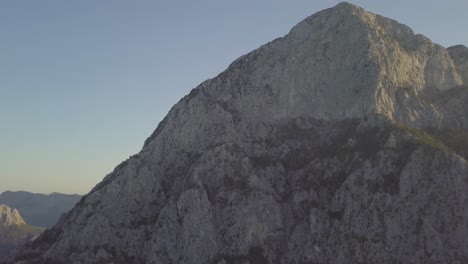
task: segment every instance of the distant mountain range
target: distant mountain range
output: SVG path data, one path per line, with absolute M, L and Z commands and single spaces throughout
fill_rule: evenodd
M 69 210 L 81 199 L 82 195 L 70 195 L 58 193 L 44 194 L 38 194 L 21 191 L 16 192 L 6 191 L 0 195 L 0 204 L 4 204 L 10 207 L 17 209 L 27 224 L 46 228 L 50 228 L 55 224 L 62 214 Z
M 0 195 L 0 262 L 6 258 L 15 248 L 29 241 L 33 240 L 47 228 L 52 227 L 64 213 L 68 211 L 81 199 L 81 195 L 70 195 L 57 193 L 47 194 L 36 194 L 22 191 L 16 192 L 6 191 Z

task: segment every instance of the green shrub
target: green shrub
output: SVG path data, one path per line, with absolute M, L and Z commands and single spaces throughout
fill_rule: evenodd
M 423 145 L 426 145 L 439 150 L 446 152 L 451 150 L 449 147 L 440 140 L 434 136 L 427 133 L 423 131 L 409 126 L 400 122 L 396 121 L 395 124 L 398 128 L 406 132 L 412 136 L 417 142 Z

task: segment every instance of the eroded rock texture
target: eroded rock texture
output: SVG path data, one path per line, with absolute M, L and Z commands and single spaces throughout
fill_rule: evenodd
M 0 225 L 4 225 L 8 226 L 13 225 L 24 225 L 26 224 L 24 220 L 19 213 L 18 210 L 15 209 L 3 204 L 0 204 Z
M 203 83 L 175 105 L 146 142 L 141 152 L 121 164 L 98 185 L 58 224 L 20 252 L 13 262 L 43 263 L 381 263 L 468 263 L 468 165 L 467 161 L 468 91 L 464 85 L 467 75 L 465 49 L 446 49 L 393 20 L 376 15 L 348 3 L 341 3 L 335 7 L 318 13 L 302 21 L 287 34 L 236 60 L 220 75 Z

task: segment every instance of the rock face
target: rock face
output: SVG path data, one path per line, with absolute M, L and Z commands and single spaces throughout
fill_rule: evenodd
M 449 46 L 448 51 L 452 58 L 458 71 L 459 72 L 462 79 L 465 84 L 468 83 L 468 47 L 462 45 L 458 45 L 456 46 L 450 47 Z
M 88 194 L 57 225 L 21 251 L 11 262 L 19 263 L 468 263 L 468 135 L 468 91 L 466 87 L 466 61 L 459 54 L 466 52 L 454 48 L 449 51 L 393 20 L 376 15 L 348 3 L 342 3 L 303 20 L 287 34 L 236 60 L 220 75 L 203 83 L 176 104 L 145 143 L 142 151 L 121 164 Z
M 17 210 L 3 204 L 0 204 L 0 262 L 6 258 L 16 247 L 23 244 L 27 241 L 29 241 L 37 237 L 43 230 L 40 228 L 34 227 L 27 225 Z
M 61 215 L 67 212 L 81 199 L 81 195 L 70 195 L 57 193 L 47 194 L 36 194 L 28 192 L 12 192 L 8 191 L 0 194 L 0 204 L 2 203 L 14 208 L 18 209 L 18 210 L 24 218 L 27 223 L 32 225 L 46 228 L 50 228 L 56 224 Z
M 26 223 L 20 215 L 18 211 L 18 210 L 9 207 L 9 206 L 2 204 L 0 204 L 0 224 L 9 226 L 14 225 L 25 225 Z

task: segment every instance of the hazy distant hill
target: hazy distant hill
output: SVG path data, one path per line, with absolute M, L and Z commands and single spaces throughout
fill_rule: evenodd
M 36 238 L 44 230 L 43 228 L 27 225 L 26 223 L 17 210 L 3 204 L 0 204 L 0 261 L 9 255 L 17 246 L 22 244 L 29 240 Z
M 31 225 L 49 228 L 54 225 L 62 214 L 68 211 L 81 199 L 81 195 L 69 195 L 57 193 L 47 194 L 49 195 L 41 194 L 36 194 L 22 191 L 18 192 L 12 192 L 8 191 L 0 194 L 0 204 L 5 204 L 18 210 L 26 222 Z

